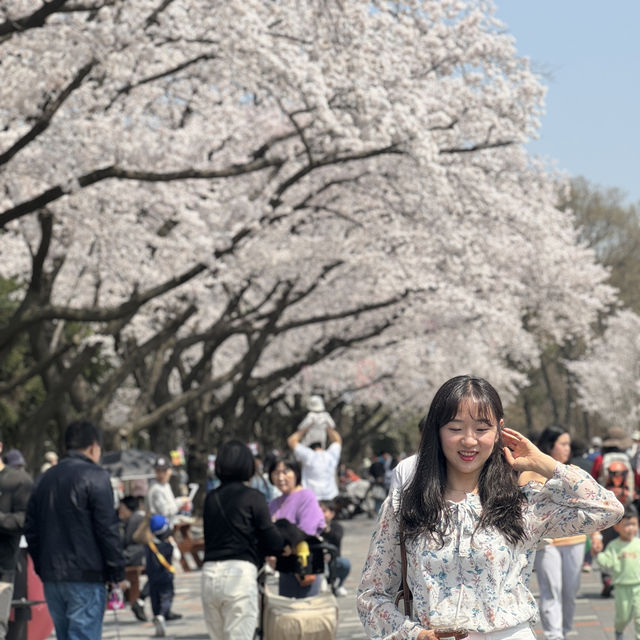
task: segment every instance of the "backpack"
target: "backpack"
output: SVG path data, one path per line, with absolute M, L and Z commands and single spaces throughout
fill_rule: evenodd
M 604 453 L 599 481 L 605 488 L 613 492 L 622 504 L 633 501 L 635 497 L 634 473 L 629 456 L 623 452 L 610 452 L 605 454 Z

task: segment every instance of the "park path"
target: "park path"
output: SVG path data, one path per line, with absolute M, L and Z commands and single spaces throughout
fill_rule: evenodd
M 367 640 L 355 609 L 355 595 L 361 571 L 368 549 L 370 537 L 375 521 L 361 515 L 351 520 L 341 521 L 345 529 L 342 552 L 352 561 L 352 571 L 345 584 L 349 595 L 338 599 L 340 614 L 337 640 Z M 600 590 L 599 573 L 595 571 L 591 574 L 583 574 L 576 610 L 575 629 L 569 637 L 578 640 L 614 640 L 613 621 L 614 610 L 613 599 L 603 599 L 599 596 Z M 208 640 L 203 620 L 200 599 L 200 575 L 197 571 L 176 574 L 176 593 L 173 610 L 183 614 L 183 620 L 168 623 L 168 637 L 183 640 Z M 142 623 L 136 621 L 131 611 L 127 609 L 115 615 L 109 610 L 106 614 L 102 638 L 112 640 L 147 639 L 154 635 L 152 622 Z M 532 588 L 537 596 L 537 585 L 534 572 Z M 543 637 L 538 623 L 535 630 L 538 637 Z M 627 637 L 632 638 L 632 629 L 627 629 Z

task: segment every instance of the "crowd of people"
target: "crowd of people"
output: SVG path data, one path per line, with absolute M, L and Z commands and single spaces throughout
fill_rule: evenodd
M 125 568 L 144 566 L 147 580 L 130 609 L 138 620 L 147 622 L 146 601 L 150 602 L 156 637 L 166 636 L 168 622 L 183 617 L 172 609 L 175 570 L 181 554 L 173 533 L 179 514 L 190 510 L 189 497 L 175 496 L 170 483 L 173 467 L 170 459 L 160 455 L 154 462 L 155 479 L 143 495 L 121 495 L 114 508 L 114 492 L 109 472 L 99 465 L 102 453 L 102 433 L 95 424 L 83 420 L 71 423 L 64 434 L 66 454 L 59 460 L 53 452 L 48 452 L 35 487 L 19 450 L 7 451 L 0 464 L 0 640 L 6 637 L 11 606 L 18 546 L 22 533 L 41 583 L 58 639 L 99 639 L 108 596 L 129 589 Z M 333 500 L 338 495 L 337 470 L 343 442 L 319 395 L 310 397 L 308 414 L 288 440 L 289 453 L 267 459 L 263 469 L 247 445 L 234 439 L 221 445 L 215 463 L 216 486 L 206 496 L 203 513 L 204 549 L 202 577 L 203 615 L 210 638 L 252 638 L 256 626 L 257 606 L 257 573 L 266 560 L 278 574 L 279 593 L 294 599 L 316 594 L 323 584 L 322 572 L 297 571 L 297 565 L 278 571 L 278 563 L 294 555 L 297 545 L 313 540 L 325 540 L 339 550 L 343 532 L 339 524 L 332 522 L 337 510 Z M 335 584 L 329 585 L 337 595 L 347 595 L 342 585 L 351 568 L 347 558 L 336 559 Z
M 616 640 L 632 619 L 640 639 L 640 560 L 637 497 L 640 433 L 634 432 L 632 441 L 623 429 L 612 427 L 588 449 L 572 439 L 568 429 L 554 425 L 528 437 L 505 425 L 499 393 L 484 379 L 460 375 L 446 382 L 436 393 L 419 427 L 421 438 L 418 452 L 399 461 L 383 450 L 359 472 L 366 477 L 366 494 L 378 515 L 357 595 L 357 608 L 369 638 L 434 638 L 523 640 L 533 638 L 532 625 L 539 611 L 545 640 L 565 640 L 572 627 L 581 574 L 596 560 L 603 576 L 603 597 L 614 595 Z M 154 462 L 155 480 L 144 495 L 122 495 L 116 508 L 110 474 L 100 466 L 102 433 L 92 422 L 76 421 L 67 426 L 63 458 L 49 451 L 35 487 L 18 450 L 7 451 L 0 462 L 0 640 L 6 637 L 19 539 L 23 532 L 59 639 L 100 638 L 108 591 L 126 590 L 125 567 L 144 565 L 147 580 L 131 609 L 137 620 L 148 621 L 145 609 L 148 598 L 157 638 L 167 634 L 167 623 L 182 616 L 172 610 L 175 570 L 181 554 L 173 533 L 177 515 L 190 509 L 189 497 L 175 497 L 170 482 L 173 467 L 169 458 L 160 455 Z M 201 600 L 206 629 L 211 639 L 252 639 L 258 619 L 259 572 L 274 573 L 281 597 L 309 598 L 328 588 L 337 596 L 348 595 L 344 585 L 352 564 L 340 554 L 344 530 L 336 519 L 346 487 L 363 479 L 340 461 L 343 441 L 320 396 L 311 396 L 306 417 L 286 440 L 288 451 L 259 458 L 242 442 L 230 439 L 221 446 L 215 459 L 215 482 L 205 497 L 203 512 L 204 553 L 201 580 Z M 324 554 L 332 548 L 331 584 L 327 584 L 324 565 L 307 560 L 316 546 Z M 540 591 L 539 608 L 529 588 L 529 578 L 535 569 Z M 412 603 L 411 615 L 400 609 L 396 595 L 402 588 L 404 603 Z

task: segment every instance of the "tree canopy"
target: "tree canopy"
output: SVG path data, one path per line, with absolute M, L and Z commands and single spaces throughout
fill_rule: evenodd
M 62 426 L 72 414 L 85 413 L 110 429 L 133 432 L 165 425 L 186 425 L 192 437 L 203 443 L 221 423 L 250 438 L 266 407 L 285 394 L 319 389 L 354 392 L 357 401 L 423 409 L 434 389 L 449 375 L 471 371 L 488 377 L 508 400 L 514 396 L 548 344 L 591 339 L 594 323 L 616 297 L 603 268 L 575 230 L 573 214 L 558 207 L 565 184 L 525 150 L 524 143 L 537 133 L 545 90 L 485 0 L 382 2 L 228 0 L 50 1 L 34 10 L 32 2 L 7 0 L 0 10 L 0 50 L 4 81 L 0 90 L 0 166 L 4 188 L 0 196 L 1 277 L 16 285 L 15 308 L 0 328 L 0 352 L 8 354 L 22 341 L 27 352 L 21 369 L 3 372 L 1 393 L 7 394 L 38 378 L 46 397 L 28 410 L 22 427 L 31 433 Z

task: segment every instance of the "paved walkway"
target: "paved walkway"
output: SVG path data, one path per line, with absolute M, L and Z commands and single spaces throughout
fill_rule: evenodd
M 353 566 L 352 573 L 347 580 L 346 585 L 350 595 L 339 599 L 340 615 L 337 640 L 367 640 L 355 610 L 355 591 L 359 580 L 359 576 L 368 548 L 369 540 L 374 521 L 358 515 L 354 520 L 341 521 L 345 529 L 343 544 L 343 554 L 351 559 Z M 613 599 L 601 599 L 599 574 L 596 570 L 593 574 L 582 574 L 582 582 L 576 607 L 575 628 L 570 637 L 579 640 L 614 640 L 613 623 L 614 610 Z M 168 638 L 196 640 L 207 640 L 200 602 L 200 574 L 196 571 L 176 575 L 176 596 L 174 600 L 174 610 L 183 614 L 183 620 L 167 623 Z M 152 637 L 154 631 L 152 622 L 142 623 L 136 621 L 130 610 L 126 609 L 117 613 L 117 623 L 113 612 L 106 612 L 103 639 L 121 640 Z M 628 627 L 625 636 L 629 640 L 633 637 L 632 629 Z M 537 586 L 534 573 L 532 588 L 537 596 Z M 542 633 L 539 624 L 535 632 L 541 639 Z

